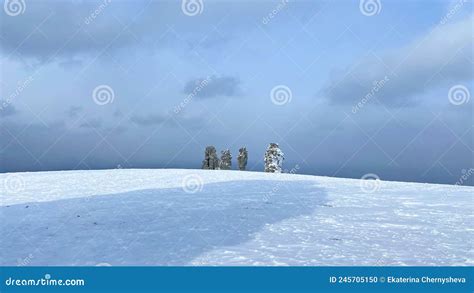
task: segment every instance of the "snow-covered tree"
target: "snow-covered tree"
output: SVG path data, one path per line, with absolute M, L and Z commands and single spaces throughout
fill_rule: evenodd
M 278 173 L 282 173 L 282 164 L 284 159 L 284 155 L 282 151 L 280 149 L 278 144 L 276 143 L 270 143 L 266 151 L 264 159 L 265 167 L 265 172 Z
M 207 146 L 205 150 L 205 158 L 202 163 L 202 169 L 210 169 L 214 170 L 219 168 L 219 160 L 217 156 L 216 150 L 214 146 Z
M 238 160 L 239 170 L 243 170 L 242 171 L 246 169 L 247 162 L 248 158 L 248 153 L 246 149 L 246 147 L 243 147 L 239 149 L 239 154 L 237 160 Z
M 220 169 L 225 170 L 230 170 L 231 168 L 231 164 L 232 156 L 230 152 L 231 151 L 227 149 L 222 151 L 221 152 Z

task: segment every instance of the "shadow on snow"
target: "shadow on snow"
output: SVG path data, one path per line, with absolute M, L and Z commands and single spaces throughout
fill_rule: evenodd
M 203 185 L 203 190 L 193 194 L 183 192 L 182 188 L 162 189 L 150 189 L 81 198 L 0 207 L 2 222 L 2 238 L 0 242 L 0 265 L 95 265 L 101 263 L 108 263 L 112 265 L 185 265 L 204 252 L 223 246 L 234 246 L 248 241 L 267 224 L 271 224 L 290 218 L 309 214 L 325 202 L 325 192 L 312 181 L 282 181 L 256 180 L 254 181 L 233 181 Z

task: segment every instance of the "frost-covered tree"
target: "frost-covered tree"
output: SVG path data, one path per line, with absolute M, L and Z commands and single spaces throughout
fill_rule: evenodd
M 239 154 L 237 160 L 238 160 L 239 170 L 243 171 L 244 169 L 245 171 L 247 163 L 248 157 L 248 153 L 246 149 L 246 147 L 243 147 L 239 149 Z
M 220 169 L 225 170 L 230 170 L 231 168 L 231 164 L 232 156 L 230 152 L 231 151 L 227 149 L 222 151 L 221 152 Z
M 282 173 L 282 164 L 284 159 L 284 155 L 282 151 L 280 149 L 278 144 L 276 143 L 270 143 L 266 151 L 264 159 L 265 167 L 265 172 L 276 173 Z
M 216 150 L 214 146 L 207 146 L 205 150 L 205 158 L 202 163 L 202 169 L 210 169 L 214 170 L 219 168 L 219 160 L 217 156 Z

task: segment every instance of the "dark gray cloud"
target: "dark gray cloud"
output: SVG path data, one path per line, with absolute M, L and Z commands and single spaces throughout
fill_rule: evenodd
M 65 57 L 69 59 L 60 64 L 64 66 L 78 65 L 82 61 L 70 58 L 79 54 L 96 53 L 108 46 L 113 50 L 131 45 L 137 42 L 137 36 L 124 31 L 124 25 L 117 21 L 113 21 L 115 15 L 120 15 L 123 22 L 127 23 L 130 17 L 120 11 L 120 7 L 114 7 L 113 2 L 101 1 L 96 2 L 58 1 L 29 1 L 23 15 L 16 17 L 2 17 L 1 41 L 1 48 L 6 54 L 15 57 L 32 57 L 43 62 L 55 60 L 59 57 Z
M 58 65 L 65 69 L 75 68 L 79 68 L 83 66 L 84 65 L 83 61 L 69 58 L 70 59 L 67 59 L 58 63 Z
M 89 119 L 79 125 L 80 128 L 86 128 L 97 129 L 102 127 L 103 123 L 103 122 L 101 119 L 97 118 L 91 118 L 93 119 Z
M 356 103 L 371 94 L 383 104 L 391 106 L 409 106 L 419 102 L 416 97 L 438 86 L 455 82 L 472 80 L 474 76 L 472 66 L 469 61 L 472 53 L 473 18 L 472 16 L 460 22 L 437 27 L 426 35 L 418 38 L 409 45 L 393 51 L 378 54 L 362 61 L 348 72 L 344 71 L 340 74 L 336 74 L 323 90 L 323 94 L 333 103 Z
M 0 47 L 4 53 L 9 54 L 14 58 L 33 58 L 43 62 L 49 62 L 59 60 L 62 67 L 81 66 L 84 62 L 80 59 L 88 55 L 95 56 L 106 50 L 108 54 L 124 48 L 133 47 L 140 49 L 148 48 L 153 53 L 156 48 L 174 44 L 182 46 L 179 39 L 186 39 L 192 48 L 199 44 L 203 48 L 210 48 L 229 41 L 229 37 L 216 33 L 210 34 L 209 30 L 215 27 L 216 23 L 220 22 L 222 26 L 231 27 L 233 32 L 238 27 L 252 26 L 266 12 L 275 4 L 269 3 L 243 3 L 234 7 L 231 12 L 227 3 L 216 1 L 206 2 L 206 14 L 215 16 L 198 18 L 188 17 L 182 13 L 180 1 L 150 1 L 146 0 L 126 1 L 110 1 L 106 0 L 90 1 L 64 1 L 46 0 L 44 1 L 28 1 L 25 13 L 17 17 L 2 17 L 1 37 L 2 41 Z M 180 37 L 165 38 L 164 33 L 171 31 Z M 228 14 L 234 14 L 239 16 L 225 18 Z M 221 22 L 223 18 L 228 21 Z
M 181 127 L 187 130 L 196 129 L 202 128 L 205 122 L 201 117 L 190 117 L 178 115 L 164 114 L 148 114 L 140 115 L 136 114 L 130 117 L 130 121 L 136 125 L 142 127 L 159 126 L 163 124 L 163 128 L 172 128 Z
M 183 131 L 176 131 L 176 128 L 170 128 L 165 125 L 155 136 L 153 128 L 144 128 L 130 127 L 131 131 L 127 131 L 127 126 L 103 127 L 100 135 L 91 129 L 74 128 L 65 121 L 44 124 L 36 123 L 32 124 L 5 120 L 2 124 L 2 129 L 0 133 L 0 172 L 51 170 L 91 169 L 116 168 L 118 164 L 124 167 L 153 167 L 164 166 L 176 152 L 177 145 L 184 146 L 189 142 L 189 134 Z M 13 135 L 23 133 L 16 141 Z M 200 151 L 195 145 L 191 150 Z M 196 167 L 200 164 L 196 162 Z
M 158 125 L 166 121 L 167 117 L 163 115 L 157 114 L 151 114 L 147 115 L 133 115 L 130 119 L 130 121 L 138 125 L 143 126 L 149 126 Z
M 109 133 L 116 134 L 122 134 L 128 130 L 129 129 L 125 126 L 119 125 L 121 126 L 114 127 L 110 127 L 105 130 Z
M 214 76 L 203 78 L 198 78 L 187 82 L 183 90 L 184 94 L 191 95 L 198 98 L 227 97 L 233 97 L 241 95 L 242 91 L 240 85 L 241 83 L 239 79 L 235 77 L 227 76 L 218 77 Z
M 66 111 L 66 116 L 67 114 L 68 118 L 77 118 L 79 114 L 83 111 L 83 108 L 79 106 L 72 106 Z
M 122 111 L 118 109 L 115 111 L 114 110 L 113 116 L 119 118 L 123 116 L 124 115 Z

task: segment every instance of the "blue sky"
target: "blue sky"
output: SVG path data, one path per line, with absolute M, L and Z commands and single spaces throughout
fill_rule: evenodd
M 473 22 L 472 1 L 389 1 L 385 0 L 339 1 L 99 1 L 19 1 L 19 13 L 6 1 L 1 16 L 1 96 L 0 172 L 75 169 L 162 167 L 199 168 L 207 145 L 214 145 L 219 150 L 230 147 L 235 159 L 239 147 L 246 146 L 249 151 L 249 168 L 259 171 L 263 169 L 263 155 L 268 142 L 278 142 L 286 156 L 284 167 L 290 169 L 298 164 L 300 173 L 359 178 L 368 173 L 377 174 L 381 179 L 426 182 L 454 183 L 474 165 L 473 158 Z M 270 94 L 286 88 L 281 99 Z

